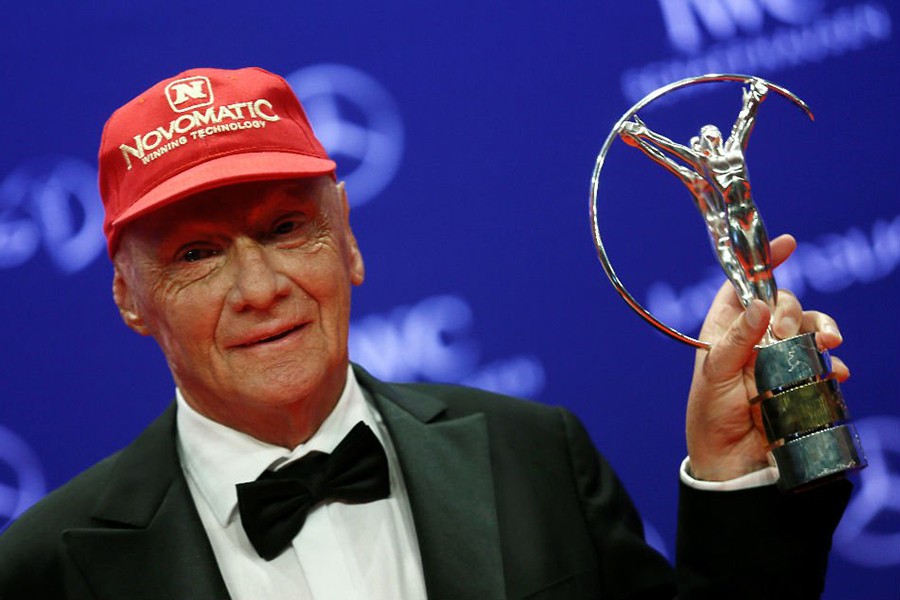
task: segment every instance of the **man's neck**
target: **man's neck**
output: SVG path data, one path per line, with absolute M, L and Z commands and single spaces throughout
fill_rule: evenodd
M 198 413 L 225 426 L 270 444 L 292 449 L 310 439 L 333 411 L 344 391 L 347 381 L 346 372 L 341 379 L 324 386 L 317 393 L 294 402 L 272 406 L 260 404 L 254 405 L 227 403 L 209 403 L 199 402 L 179 384 L 179 389 L 186 402 Z

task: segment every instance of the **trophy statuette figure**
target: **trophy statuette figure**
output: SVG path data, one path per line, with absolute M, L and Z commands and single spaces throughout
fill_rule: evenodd
M 620 282 L 607 256 L 600 233 L 597 206 L 600 173 L 611 145 L 617 136 L 677 177 L 688 189 L 705 222 L 714 254 L 745 308 L 754 299 L 761 299 L 774 311 L 777 295 L 767 232 L 752 197 L 745 156 L 747 145 L 761 104 L 773 90 L 813 116 L 806 104 L 788 90 L 759 78 L 740 75 L 708 75 L 686 79 L 658 89 L 637 103 L 614 125 L 597 159 L 591 185 L 591 214 L 594 238 L 601 264 L 618 292 L 640 316 L 668 335 L 698 348 L 709 346 L 664 324 L 639 304 Z M 799 489 L 865 467 L 865 458 L 838 384 L 832 373 L 828 350 L 820 351 L 811 332 L 779 341 L 770 327 L 760 344 L 754 369 L 758 396 L 751 401 L 751 410 L 758 427 L 765 432 L 768 450 L 779 471 L 778 486 L 784 490 Z M 704 125 L 687 145 L 682 145 L 650 129 L 636 112 L 661 96 L 690 85 L 723 81 L 744 83 L 741 108 L 726 140 L 715 125 Z

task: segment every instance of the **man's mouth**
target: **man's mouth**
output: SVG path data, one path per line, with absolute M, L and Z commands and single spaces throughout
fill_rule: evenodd
M 303 325 L 298 325 L 285 330 L 284 330 L 273 335 L 262 338 L 252 341 L 240 344 L 241 347 L 250 347 L 277 341 L 297 331 L 303 327 Z

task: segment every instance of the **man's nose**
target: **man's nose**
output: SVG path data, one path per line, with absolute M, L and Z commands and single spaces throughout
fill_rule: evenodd
M 268 309 L 281 298 L 289 294 L 290 281 L 277 267 L 274 258 L 264 246 L 253 240 L 238 240 L 233 247 L 234 256 L 231 267 L 234 271 L 234 280 L 228 295 L 228 300 L 234 310 L 241 311 L 251 308 L 262 310 Z

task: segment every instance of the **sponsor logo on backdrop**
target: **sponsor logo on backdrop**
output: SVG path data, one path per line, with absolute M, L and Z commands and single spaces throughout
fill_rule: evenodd
M 753 35 L 762 31 L 767 14 L 777 22 L 798 25 L 808 22 L 821 11 L 821 0 L 659 0 L 669 40 L 677 50 L 688 53 L 701 51 L 704 45 L 704 29 L 710 41 L 728 41 L 738 34 Z
M 879 219 L 866 230 L 854 226 L 845 232 L 827 235 L 814 242 L 799 242 L 793 257 L 775 270 L 779 286 L 789 289 L 800 298 L 810 289 L 823 293 L 835 293 L 853 285 L 870 283 L 886 278 L 900 266 L 900 215 L 891 220 Z M 666 281 L 656 282 L 647 289 L 645 307 L 669 326 L 686 332 L 698 330 L 713 299 L 724 278 L 721 268 L 717 265 L 709 268 L 706 277 L 680 290 Z
M 37 457 L 25 441 L 12 431 L 0 425 L 0 532 L 4 529 L 10 522 L 38 500 L 46 493 L 46 483 Z
M 44 159 L 21 166 L 6 176 L 0 185 L 0 268 L 13 268 L 27 263 L 43 248 L 54 266 L 63 273 L 75 273 L 86 267 L 102 252 L 104 245 L 102 230 L 103 212 L 97 189 L 97 170 L 93 167 L 74 158 Z
M 535 398 L 544 389 L 545 373 L 543 366 L 536 357 L 523 354 L 483 363 L 478 342 L 473 336 L 474 315 L 470 304 L 461 297 L 453 295 L 440 295 L 426 298 L 412 305 L 399 306 L 386 313 L 368 315 L 351 323 L 349 346 L 351 358 L 380 378 L 390 381 L 427 381 L 463 384 L 509 395 Z
M 684 78 L 709 73 L 773 73 L 786 68 L 817 63 L 851 52 L 858 51 L 890 39 L 892 24 L 889 12 L 879 3 L 863 2 L 825 11 L 821 0 L 659 0 L 660 12 L 666 35 L 675 52 L 650 63 L 629 68 L 620 76 L 623 95 L 633 103 L 659 87 Z
M 379 82 L 364 72 L 348 66 L 332 64 L 323 64 L 303 68 L 289 75 L 286 79 L 302 102 L 316 134 L 332 158 L 338 163 L 338 175 L 347 182 L 348 200 L 352 206 L 362 205 L 380 194 L 393 179 L 401 164 L 404 144 L 404 127 L 398 108 L 390 94 Z
M 881 568 L 900 565 L 900 529 L 897 518 L 900 514 L 900 418 L 893 416 L 877 416 L 858 420 L 856 424 L 870 465 L 859 474 L 859 487 L 852 498 L 834 537 L 834 547 L 846 560 L 872 568 Z

